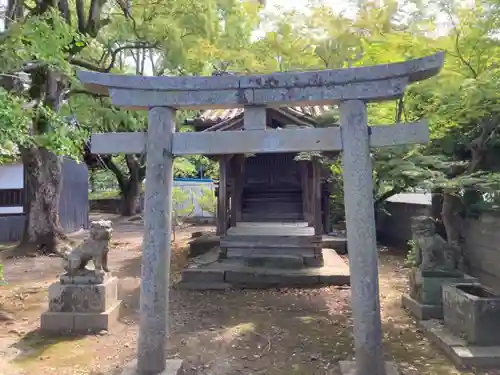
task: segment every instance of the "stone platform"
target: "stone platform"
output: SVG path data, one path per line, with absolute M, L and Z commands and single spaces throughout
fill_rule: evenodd
M 64 279 L 49 286 L 49 307 L 48 311 L 44 312 L 41 317 L 41 331 L 49 333 L 54 333 L 58 334 L 67 333 L 81 333 L 98 332 L 104 330 L 109 330 L 118 318 L 121 302 L 118 298 L 118 278 L 109 276 L 104 278 L 103 282 L 99 284 L 81 284 L 65 283 Z
M 428 320 L 426 321 L 420 321 L 418 324 L 424 331 L 427 337 L 444 352 L 457 367 L 465 369 L 491 369 L 500 367 L 500 346 L 475 346 L 469 345 L 462 339 L 452 334 L 444 325 L 440 320 Z
M 216 290 L 235 288 L 261 288 L 284 287 L 311 287 L 325 285 L 350 285 L 349 267 L 333 249 L 323 249 L 324 266 L 298 269 L 293 269 L 262 267 L 250 267 L 243 261 L 235 259 L 218 259 L 220 250 L 216 248 L 211 251 L 199 257 L 193 259 L 191 263 L 182 271 L 181 281 L 177 286 L 184 289 L 203 290 L 211 289 Z

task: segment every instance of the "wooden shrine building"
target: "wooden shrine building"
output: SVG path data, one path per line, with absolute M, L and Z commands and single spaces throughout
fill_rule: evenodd
M 217 231 L 221 238 L 221 255 L 229 257 L 252 257 L 254 261 L 273 258 L 284 260 L 282 256 L 296 259 L 299 252 L 303 258 L 299 260 L 305 265 L 319 266 L 323 264 L 320 247 L 322 234 L 330 232 L 329 209 L 328 169 L 310 158 L 299 157 L 299 153 L 263 153 L 259 154 L 235 154 L 216 156 L 219 162 L 220 170 L 218 186 L 216 190 L 217 202 Z M 266 108 L 266 130 L 313 128 L 318 124 L 317 119 L 333 108 L 326 106 L 311 106 L 307 107 Z M 216 132 L 244 130 L 244 120 L 245 114 L 243 108 L 220 110 L 204 110 L 197 117 L 186 122 L 200 132 Z

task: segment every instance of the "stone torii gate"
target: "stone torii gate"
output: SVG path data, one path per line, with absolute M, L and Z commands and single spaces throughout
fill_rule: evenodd
M 428 125 L 424 122 L 368 127 L 366 102 L 393 100 L 402 96 L 408 84 L 426 79 L 439 73 L 444 61 L 444 53 L 439 53 L 423 58 L 392 64 L 325 71 L 277 73 L 264 75 L 201 77 L 158 77 L 130 76 L 80 71 L 79 77 L 89 91 L 110 96 L 114 105 L 129 109 L 149 110 L 149 125 L 146 133 L 105 133 L 92 135 L 91 151 L 98 154 L 135 153 L 147 152 L 147 162 L 145 202 L 145 222 L 141 279 L 140 316 L 137 370 L 138 374 L 157 374 L 165 371 L 168 311 L 169 265 L 171 251 L 170 236 L 172 201 L 173 155 L 199 154 L 210 155 L 342 150 L 347 234 L 349 252 L 357 375 L 386 375 L 383 355 L 373 194 L 372 169 L 369 147 L 378 147 L 428 142 Z M 266 130 L 266 106 L 323 105 L 338 104 L 340 109 L 340 127 L 286 130 Z M 175 133 L 175 110 L 181 109 L 233 108 L 244 107 L 244 131 L 188 133 Z

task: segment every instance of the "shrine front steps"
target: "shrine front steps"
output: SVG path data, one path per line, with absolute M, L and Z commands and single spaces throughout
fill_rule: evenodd
M 314 229 L 305 222 L 286 222 L 238 222 L 235 226 L 228 229 L 227 235 L 220 239 L 220 247 L 225 258 L 229 261 L 240 261 L 251 267 L 298 269 L 305 267 L 323 267 L 322 248 L 322 236 L 315 236 Z
M 176 286 L 183 289 L 200 290 L 221 290 L 235 288 L 258 288 L 291 287 L 312 287 L 332 285 L 350 285 L 349 267 L 335 251 L 330 249 L 323 249 L 324 267 L 305 267 L 298 269 L 288 269 L 281 267 L 250 267 L 247 262 L 236 259 L 218 260 L 218 248 L 214 250 L 195 259 L 181 274 L 181 282 Z
M 240 260 L 249 266 L 258 267 L 276 268 L 297 269 L 305 267 L 321 267 L 323 264 L 321 245 L 321 237 L 309 236 L 257 235 L 229 235 L 221 239 L 220 246 L 228 260 Z

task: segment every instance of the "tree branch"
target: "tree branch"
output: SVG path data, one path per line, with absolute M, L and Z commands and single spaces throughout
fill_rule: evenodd
M 453 16 L 448 8 L 443 9 L 447 14 L 449 18 L 455 32 L 455 48 L 457 55 L 457 56 L 462 63 L 470 70 L 473 76 L 473 78 L 477 78 L 478 75 L 476 71 L 472 66 L 469 61 L 466 60 L 463 56 L 460 50 L 459 43 L 460 33 L 456 24 L 453 18 Z
M 118 54 L 122 51 L 129 49 L 153 49 L 158 48 L 158 43 L 153 44 L 140 42 L 139 43 L 131 44 L 124 45 L 113 50 L 110 55 L 111 56 L 111 60 L 110 64 L 106 67 L 102 67 L 98 65 L 91 62 L 74 57 L 70 57 L 70 63 L 84 68 L 90 70 L 103 73 L 108 73 L 114 68 L 117 58 Z
M 103 94 L 99 94 L 91 92 L 86 90 L 80 89 L 72 89 L 74 90 L 69 90 L 66 92 L 65 93 L 64 98 L 67 99 L 72 96 L 77 95 L 87 95 L 96 98 L 104 98 L 108 97 L 107 95 Z
M 126 188 L 126 180 L 125 176 L 112 159 L 113 158 L 105 158 L 107 159 L 103 159 L 106 166 L 116 177 L 121 191 L 122 193 L 125 192 Z

